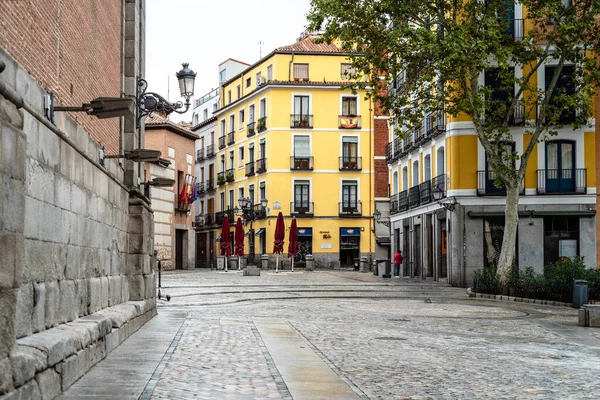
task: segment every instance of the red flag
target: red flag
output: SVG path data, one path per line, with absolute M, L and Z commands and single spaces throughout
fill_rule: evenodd
M 179 203 L 182 204 L 185 202 L 186 196 L 186 192 L 187 184 L 184 182 L 182 186 L 182 187 L 179 198 Z

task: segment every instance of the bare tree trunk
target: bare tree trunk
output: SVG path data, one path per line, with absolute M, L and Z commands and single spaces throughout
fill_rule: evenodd
M 516 235 L 518 224 L 519 183 L 514 187 L 506 187 L 505 225 L 501 251 L 497 267 L 497 272 L 500 277 L 500 282 L 502 294 L 508 294 L 509 290 L 508 284 L 510 271 L 512 266 L 515 253 Z

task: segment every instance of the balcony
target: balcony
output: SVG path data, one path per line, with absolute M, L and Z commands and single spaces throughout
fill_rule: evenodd
M 205 157 L 204 156 L 204 149 L 199 149 L 198 151 L 197 149 L 196 160 L 197 163 L 203 161 Z
M 266 130 L 267 128 L 266 121 L 267 123 L 267 118 L 266 116 L 258 119 L 257 124 L 257 132 L 260 133 Z
M 253 161 L 250 162 L 245 164 L 245 176 L 247 176 L 247 177 L 255 175 L 255 165 Z
M 227 134 L 227 145 L 233 145 L 235 142 L 235 131 L 232 131 Z
M 312 129 L 313 127 L 313 117 L 312 115 L 304 114 L 291 114 L 291 118 L 290 127 L 293 128 L 299 128 Z
M 349 116 L 339 115 L 338 118 L 338 123 L 339 129 L 361 129 L 361 117 L 359 116 Z
M 224 149 L 226 146 L 226 142 L 225 144 L 226 137 L 224 136 L 220 136 L 218 140 L 219 140 L 219 150 Z
M 398 195 L 398 211 L 404 211 L 408 210 L 408 190 L 407 190 L 400 192 Z
M 430 203 L 432 201 L 431 180 L 427 180 L 419 185 L 419 189 L 420 195 L 419 204 L 423 205 L 424 204 Z
M 264 219 L 268 218 L 267 217 L 266 209 L 260 204 L 257 204 L 255 205 L 254 206 L 254 218 L 257 220 Z
M 442 174 L 437 176 L 432 179 L 432 193 L 435 192 L 443 192 L 440 196 L 440 198 L 446 197 L 447 190 L 446 185 L 446 174 Z
M 477 171 L 477 179 L 478 183 L 477 194 L 479 196 L 506 196 L 506 189 L 504 185 L 497 179 L 497 174 L 492 171 L 485 170 L 483 171 Z M 520 193 L 522 196 L 525 192 L 524 182 L 521 182 Z
M 210 179 L 206 181 L 205 188 L 206 192 L 212 192 L 216 190 L 216 188 L 214 184 L 214 179 Z
M 338 203 L 338 213 L 340 217 L 362 217 L 362 201 L 356 201 L 354 202 L 342 202 Z
M 186 201 L 182 202 L 177 201 L 176 205 L 175 206 L 175 210 L 176 212 L 189 213 L 191 209 L 191 203 Z
M 291 156 L 290 159 L 291 164 L 290 167 L 291 170 L 313 170 L 313 156 L 305 157 Z
M 192 223 L 194 229 L 196 230 L 212 225 L 214 218 L 212 214 L 204 214 L 202 215 L 196 215 L 194 220 Z
M 543 170 L 537 170 L 537 194 L 587 194 L 587 169 L 545 169 Z
M 290 208 L 291 214 L 297 217 L 314 216 L 314 202 L 290 202 Z
M 247 137 L 251 137 L 255 135 L 256 131 L 255 130 L 255 122 L 250 122 L 252 123 L 247 124 Z
M 234 168 L 231 168 L 225 171 L 225 178 L 226 182 L 231 183 L 235 181 Z
M 224 216 L 227 215 L 231 226 L 232 222 L 234 222 L 235 212 L 234 208 L 229 210 L 223 211 L 215 213 L 215 224 L 221 226 L 223 223 Z
M 360 171 L 362 168 L 362 157 L 351 156 L 348 156 L 344 157 L 339 157 L 339 169 L 345 171 Z
M 217 173 L 217 184 L 220 186 L 225 184 L 226 183 L 225 172 L 223 171 Z
M 214 143 L 210 145 L 206 146 L 206 158 L 211 158 L 216 156 Z
M 266 158 L 261 158 L 256 161 L 256 173 L 258 174 L 266 172 Z
M 390 214 L 395 214 L 399 212 L 398 207 L 398 199 L 399 195 L 398 193 L 393 195 L 390 198 Z
M 196 182 L 195 187 L 196 192 L 199 196 L 204 194 L 205 193 L 205 189 L 203 184 L 201 183 L 197 183 Z
M 408 194 L 408 207 L 410 208 L 414 208 L 420 205 L 420 189 L 419 185 L 417 185 L 410 188 L 409 187 Z

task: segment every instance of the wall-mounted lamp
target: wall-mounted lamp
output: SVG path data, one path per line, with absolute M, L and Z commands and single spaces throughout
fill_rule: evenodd
M 122 158 L 136 162 L 159 162 L 161 159 L 161 152 L 157 150 L 143 149 L 136 149 L 129 151 L 125 151 L 123 155 L 105 155 L 103 149 L 101 149 L 100 154 L 101 163 L 103 164 L 104 158 Z
M 180 89 L 181 96 L 185 99 L 185 104 L 179 101 L 173 104 L 160 95 L 156 93 L 146 91 L 148 85 L 146 80 L 138 76 L 137 79 L 136 95 L 137 103 L 137 112 L 136 116 L 137 126 L 139 129 L 141 119 L 145 116 L 155 111 L 168 115 L 173 112 L 183 114 L 188 111 L 191 104 L 189 99 L 193 96 L 196 73 L 188 68 L 189 63 L 182 63 L 183 69 L 176 73 Z M 185 109 L 179 110 L 185 106 Z
M 452 212 L 455 208 L 455 203 L 451 203 L 441 202 L 442 199 L 446 197 L 446 192 L 439 186 L 435 186 L 433 187 L 432 188 L 432 197 L 439 205 L 443 207 L 447 210 Z
M 172 187 L 174 186 L 176 182 L 172 179 L 159 177 L 155 177 L 150 181 L 144 182 L 144 194 L 148 199 L 150 196 L 150 186 L 159 187 Z
M 381 224 L 389 228 L 390 226 L 390 222 L 389 218 L 384 219 L 386 220 L 381 220 L 381 212 L 377 209 L 376 208 L 373 214 L 376 223 Z
M 134 99 L 128 98 L 100 97 L 93 100 L 88 104 L 83 104 L 80 106 L 54 106 L 54 93 L 49 93 L 45 95 L 44 102 L 45 114 L 47 119 L 54 124 L 54 112 L 62 112 L 66 111 L 75 112 L 85 112 L 89 115 L 93 115 L 101 119 L 118 117 L 132 115 L 135 111 L 135 103 Z

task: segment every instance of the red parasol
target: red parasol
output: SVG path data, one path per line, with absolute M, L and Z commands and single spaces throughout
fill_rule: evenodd
M 234 254 L 241 257 L 244 256 L 244 232 L 241 218 L 238 217 L 235 229 L 235 249 Z
M 230 227 L 228 217 L 226 214 L 223 219 L 221 238 L 221 256 L 231 256 L 230 233 Z
M 294 219 L 293 217 L 292 221 L 289 234 L 288 257 L 289 258 L 295 257 L 298 253 L 298 231 L 296 221 L 295 217 Z
M 285 229 L 284 221 L 282 212 L 279 212 L 276 223 L 274 238 L 274 247 L 273 254 L 280 254 L 283 252 Z

